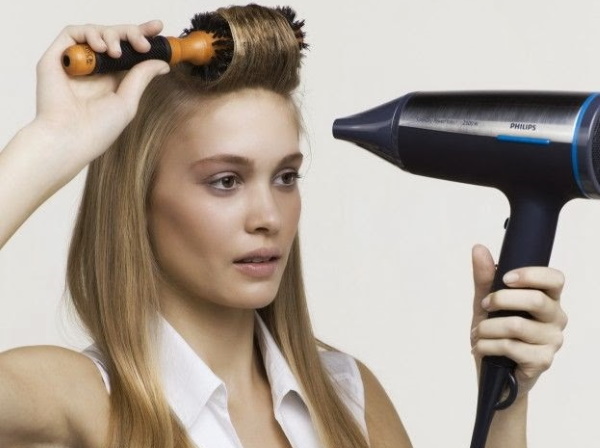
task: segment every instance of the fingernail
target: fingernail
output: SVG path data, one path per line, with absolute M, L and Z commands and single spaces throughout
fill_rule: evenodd
M 513 283 L 517 281 L 519 279 L 519 275 L 515 272 L 509 272 L 503 276 L 503 280 L 505 284 Z
M 490 300 L 489 295 L 482 300 L 481 305 L 484 309 L 486 309 L 488 308 L 490 304 Z

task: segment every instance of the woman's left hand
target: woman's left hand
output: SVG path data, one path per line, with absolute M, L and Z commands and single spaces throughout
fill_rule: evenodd
M 488 249 L 480 245 L 473 247 L 473 272 L 475 291 L 471 332 L 471 345 L 478 369 L 482 356 L 506 356 L 517 363 L 516 375 L 519 385 L 519 396 L 527 394 L 542 373 L 550 367 L 563 342 L 563 332 L 567 323 L 567 317 L 560 305 L 560 297 L 564 283 L 564 275 L 559 271 L 546 267 L 525 267 L 508 272 L 503 279 L 505 284 L 511 288 L 489 293 L 495 273 L 494 261 Z M 498 310 L 525 311 L 531 315 L 532 319 L 515 316 L 487 319 L 487 313 Z

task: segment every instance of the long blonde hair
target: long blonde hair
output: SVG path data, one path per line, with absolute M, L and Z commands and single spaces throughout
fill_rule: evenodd
M 109 150 L 90 165 L 69 253 L 67 272 L 67 284 L 77 312 L 98 347 L 104 355 L 111 384 L 110 447 L 148 448 L 190 448 L 194 446 L 183 427 L 169 407 L 161 385 L 154 352 L 157 322 L 160 311 L 157 290 L 159 271 L 149 238 L 147 218 L 148 199 L 163 143 L 191 111 L 201 106 L 203 98 L 247 88 L 265 88 L 289 99 L 298 84 L 301 55 L 297 39 L 289 23 L 289 11 L 249 5 L 219 9 L 217 13 L 229 23 L 235 44 L 233 58 L 226 71 L 215 81 L 208 82 L 191 75 L 189 66 L 175 67 L 170 74 L 155 79 L 146 90 L 135 118 Z M 338 395 L 320 360 L 317 342 L 312 332 L 303 285 L 298 238 L 296 236 L 277 296 L 273 302 L 259 312 L 298 379 L 308 400 L 307 404 L 323 445 L 329 448 L 364 448 L 368 445 L 361 429 Z

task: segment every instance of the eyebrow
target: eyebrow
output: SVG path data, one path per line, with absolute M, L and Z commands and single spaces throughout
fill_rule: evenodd
M 221 154 L 208 157 L 193 162 L 192 166 L 201 165 L 206 163 L 217 162 L 225 163 L 242 166 L 243 167 L 250 167 L 254 165 L 254 162 L 249 158 L 241 156 L 229 154 Z M 279 165 L 283 165 L 295 162 L 301 162 L 303 158 L 303 153 L 297 152 L 283 157 L 279 163 Z

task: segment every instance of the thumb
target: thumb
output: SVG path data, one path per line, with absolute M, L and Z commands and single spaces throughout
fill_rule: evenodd
M 134 66 L 126 75 L 121 82 L 116 92 L 125 102 L 130 108 L 130 116 L 133 117 L 136 113 L 138 104 L 144 91 L 150 82 L 154 77 L 168 73 L 170 68 L 166 62 L 158 60 L 148 60 Z
M 473 310 L 474 318 L 479 317 L 483 318 L 487 317 L 487 313 L 481 306 L 482 299 L 489 294 L 493 281 L 496 269 L 493 258 L 489 250 L 485 246 L 477 244 L 472 248 L 472 261 L 474 288 L 474 297 Z

